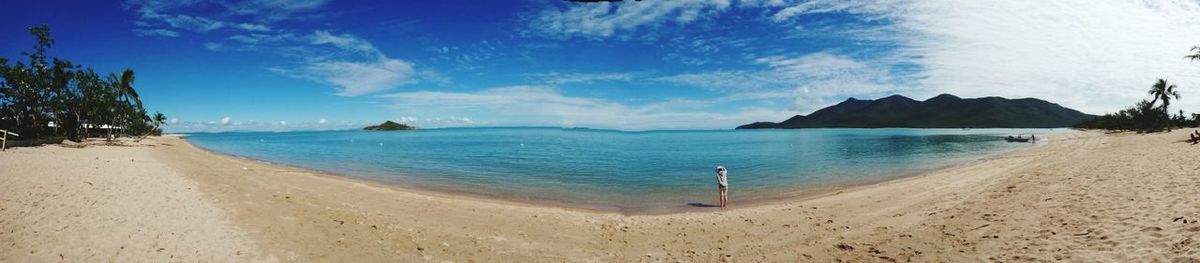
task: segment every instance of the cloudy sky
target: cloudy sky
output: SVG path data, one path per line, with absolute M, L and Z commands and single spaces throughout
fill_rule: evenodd
M 194 0 L 190 1 L 15 1 L 0 19 L 0 57 L 16 58 L 34 43 L 25 28 L 47 23 L 58 43 L 50 53 L 107 73 L 133 67 L 138 77 L 135 84 L 150 110 L 163 112 L 172 118 L 167 131 L 296 130 L 351 128 L 388 119 L 426 127 L 487 126 L 552 126 L 610 128 L 631 130 L 728 128 L 754 121 L 778 121 L 852 98 L 868 99 L 900 94 L 922 100 L 944 92 L 966 97 L 1036 97 L 1093 114 L 1113 111 L 1139 100 L 1158 77 L 1180 85 L 1184 98 L 1175 104 L 1189 112 L 1200 111 L 1200 63 L 1183 59 L 1200 40 L 1200 2 L 1187 0 L 929 1 L 652 0 L 586 4 L 552 0 L 475 1 L 469 0 L 421 1 L 254 0 L 248 1 Z

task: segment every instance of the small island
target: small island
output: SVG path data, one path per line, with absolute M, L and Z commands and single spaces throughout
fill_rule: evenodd
M 415 130 L 415 127 L 390 121 L 386 121 L 383 123 L 378 125 L 368 126 L 363 128 L 363 130 L 372 131 L 385 131 L 408 130 Z

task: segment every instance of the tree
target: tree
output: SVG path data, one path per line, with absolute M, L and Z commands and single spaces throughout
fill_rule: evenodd
M 142 103 L 137 92 L 133 87 L 133 82 L 135 78 L 134 70 L 126 68 L 120 75 L 116 85 L 119 93 L 123 101 L 127 102 L 133 102 L 136 104 L 136 108 L 142 108 Z
M 1169 84 L 1166 79 L 1158 79 L 1148 92 L 1153 98 L 1149 105 L 1151 108 L 1156 101 L 1161 100 L 1162 104 L 1155 113 L 1157 116 L 1155 122 L 1164 122 L 1158 127 L 1164 127 L 1169 131 L 1171 130 L 1171 126 L 1169 112 L 1169 107 L 1172 97 L 1176 99 L 1180 99 L 1180 95 L 1177 90 L 1177 85 Z
M 1195 52 L 1197 53 L 1190 55 L 1184 57 L 1194 61 L 1200 60 L 1200 46 L 1195 46 L 1189 51 Z
M 14 65 L 8 65 L 8 59 L 0 59 L 0 93 L 0 126 L 10 130 L 15 130 L 29 137 L 43 136 L 51 121 L 57 121 L 55 127 L 62 126 L 63 114 L 67 109 L 65 100 L 70 92 L 68 88 L 74 66 L 69 62 L 57 59 L 49 60 L 46 52 L 54 43 L 54 39 L 50 37 L 49 26 L 44 25 L 29 27 L 29 31 L 38 41 L 31 52 L 20 52 L 29 58 L 27 62 L 16 61 Z
M 165 115 L 160 112 L 155 112 L 155 113 L 152 118 L 152 120 L 154 124 L 154 133 L 161 135 L 162 131 L 161 126 L 166 122 L 167 118 Z
M 1141 100 L 1131 107 L 1121 110 L 1114 114 L 1107 114 L 1078 124 L 1073 127 L 1080 128 L 1118 130 L 1135 130 L 1141 132 L 1155 132 L 1165 130 L 1170 131 L 1171 127 L 1176 126 L 1183 122 L 1182 111 L 1176 118 L 1172 118 L 1168 110 L 1172 99 L 1176 100 L 1181 98 L 1176 85 L 1172 85 L 1166 79 L 1158 79 L 1148 92 L 1152 100 Z M 1155 106 L 1158 101 L 1162 101 L 1161 106 Z
M 1153 100 L 1149 103 L 1152 105 L 1158 100 L 1162 100 L 1162 105 L 1163 113 L 1166 113 L 1172 97 L 1176 99 L 1180 99 L 1180 95 L 1177 91 L 1177 85 L 1169 84 L 1167 80 L 1163 79 L 1158 79 L 1148 92 L 1152 96 Z
M 123 104 L 122 106 L 130 106 L 121 111 L 122 123 L 123 131 L 130 131 L 136 133 L 136 131 L 132 130 L 133 126 L 137 125 L 138 121 L 136 118 L 137 109 L 142 109 L 142 103 L 137 92 L 133 87 L 133 83 L 135 76 L 133 70 L 126 68 L 120 75 L 110 74 L 110 80 L 114 83 L 118 96 Z M 129 105 L 131 102 L 136 104 Z
M 0 128 L 22 134 L 22 139 L 33 139 L 45 137 L 62 136 L 73 140 L 89 136 L 91 128 L 108 127 L 111 136 L 111 127 L 122 127 L 133 133 L 146 134 L 156 128 L 143 106 L 137 91 L 133 88 L 134 74 L 132 69 L 125 69 L 120 75 L 110 74 L 107 79 L 89 68 L 85 69 L 66 60 L 47 56 L 46 52 L 56 42 L 50 36 L 49 26 L 42 25 L 29 28 L 29 32 L 38 40 L 32 51 L 20 53 L 28 57 L 27 61 L 15 61 L 11 65 L 9 59 L 0 57 Z

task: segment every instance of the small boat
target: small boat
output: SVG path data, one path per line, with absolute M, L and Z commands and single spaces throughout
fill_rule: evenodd
M 1004 139 L 1008 142 L 1029 142 L 1030 140 L 1030 138 L 1025 138 L 1009 136 Z

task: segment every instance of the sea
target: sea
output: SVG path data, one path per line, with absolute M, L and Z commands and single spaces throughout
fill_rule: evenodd
M 579 208 L 637 213 L 712 209 L 718 199 L 715 172 L 717 166 L 727 167 L 730 187 L 730 203 L 736 206 L 799 197 L 848 186 L 882 181 L 988 158 L 1019 149 L 1035 147 L 1040 143 L 1009 143 L 1002 139 L 1009 135 L 1045 135 L 1070 131 L 1066 129 L 875 129 L 718 130 L 625 131 L 572 128 L 517 127 L 513 128 L 452 128 L 405 131 L 360 131 L 236 132 L 186 134 L 187 141 L 208 151 L 319 171 L 394 186 L 518 202 L 557 205 Z

